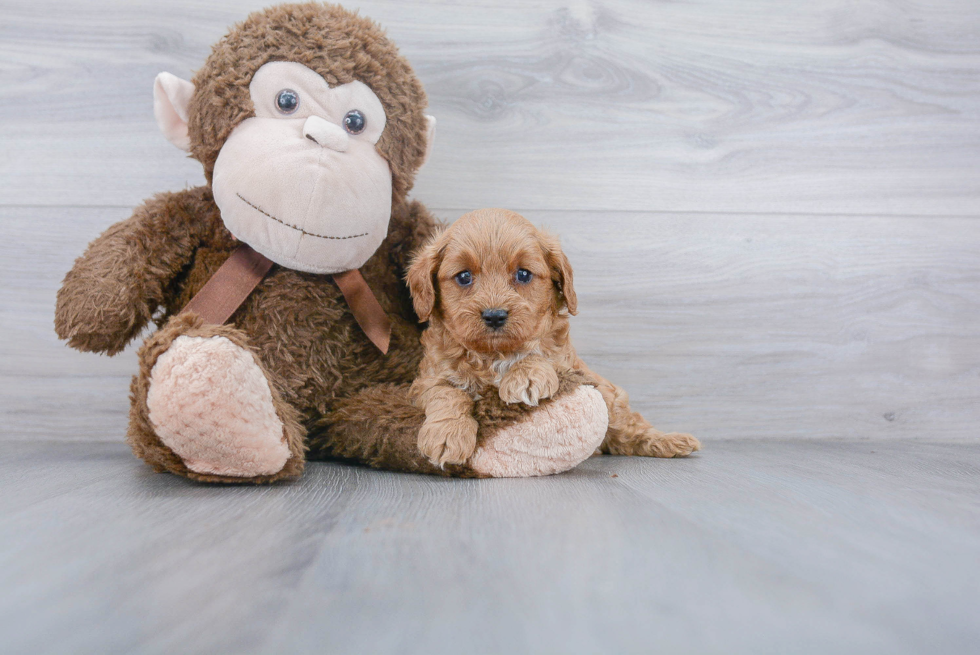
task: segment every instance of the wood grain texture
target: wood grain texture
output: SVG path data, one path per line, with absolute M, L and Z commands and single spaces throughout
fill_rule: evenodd
M 629 391 L 634 406 L 662 429 L 691 431 L 705 440 L 740 438 L 905 438 L 943 440 L 976 440 L 980 391 L 980 220 L 957 218 L 732 216 L 704 214 L 666 215 L 641 213 L 527 212 L 529 218 L 560 233 L 574 268 L 580 314 L 572 320 L 572 336 L 581 355 L 597 370 Z M 56 340 L 52 326 L 54 295 L 73 258 L 105 226 L 128 215 L 128 210 L 107 208 L 0 208 L 0 220 L 9 235 L 0 245 L 0 386 L 0 439 L 121 439 L 125 431 L 128 379 L 137 370 L 132 347 L 116 359 L 74 352 Z
M 973 0 L 944 0 L 789 3 L 776 0 L 653 2 L 627 0 L 387 2 L 348 3 L 383 23 L 419 72 L 439 122 L 438 145 L 416 188 L 417 196 L 434 207 L 599 210 L 975 215 L 980 209 L 980 8 Z M 153 124 L 150 91 L 154 75 L 164 69 L 187 78 L 230 24 L 267 2 L 110 0 L 35 0 L 0 4 L 0 204 L 132 206 L 150 194 L 200 182 L 200 167 L 164 141 Z
M 610 652 L 775 653 L 972 653 L 980 635 L 975 609 L 980 600 L 980 445 L 879 442 L 721 442 L 687 461 L 595 457 L 567 475 L 525 480 L 450 480 L 378 472 L 337 464 L 314 464 L 299 483 L 267 487 L 209 487 L 150 471 L 118 444 L 0 444 L 0 628 L 5 652 L 472 653 Z

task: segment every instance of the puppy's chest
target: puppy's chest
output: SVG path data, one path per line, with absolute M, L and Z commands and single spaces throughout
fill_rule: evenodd
M 466 392 L 475 400 L 482 398 L 490 388 L 498 388 L 502 380 L 515 364 L 527 357 L 532 352 L 525 352 L 496 359 L 480 359 L 463 361 L 448 377 L 449 382 L 457 388 Z

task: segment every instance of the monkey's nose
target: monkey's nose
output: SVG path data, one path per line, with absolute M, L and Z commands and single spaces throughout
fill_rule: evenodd
M 487 326 L 494 330 L 500 329 L 505 323 L 508 317 L 508 311 L 504 309 L 487 309 L 482 311 L 481 316 Z
M 343 128 L 337 125 L 317 116 L 309 116 L 304 124 L 303 131 L 305 137 L 313 141 L 322 147 L 328 148 L 339 152 L 343 152 L 347 150 L 349 142 L 349 137 Z

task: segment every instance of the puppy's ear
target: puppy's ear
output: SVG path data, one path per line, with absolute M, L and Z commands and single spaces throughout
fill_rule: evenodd
M 416 253 L 406 274 L 406 279 L 412 298 L 414 307 L 421 323 L 427 321 L 433 312 L 435 307 L 437 286 L 436 277 L 439 266 L 441 262 L 443 248 L 441 238 L 436 238 L 423 247 Z
M 559 310 L 566 306 L 570 314 L 575 315 L 577 311 L 577 297 L 574 289 L 572 268 L 567 257 L 561 249 L 559 240 L 556 236 L 542 232 L 539 236 L 542 247 L 551 272 L 552 279 L 559 294 Z

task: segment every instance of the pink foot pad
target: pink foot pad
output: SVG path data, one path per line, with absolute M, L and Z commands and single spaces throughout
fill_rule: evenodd
M 275 474 L 282 469 L 290 455 L 283 433 L 283 425 L 276 412 L 268 381 L 250 353 L 224 337 L 197 337 L 179 336 L 157 360 L 151 372 L 147 401 L 150 421 L 163 443 L 181 457 L 188 469 L 199 473 L 244 477 Z
M 549 475 L 569 470 L 591 456 L 603 441 L 608 425 L 607 409 L 600 393 L 594 387 L 583 385 L 574 391 L 534 411 L 527 419 L 501 430 L 481 444 L 469 461 L 470 466 L 479 473 L 495 477 L 525 477 Z

